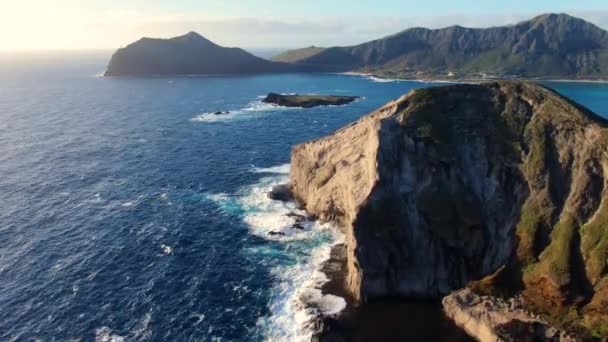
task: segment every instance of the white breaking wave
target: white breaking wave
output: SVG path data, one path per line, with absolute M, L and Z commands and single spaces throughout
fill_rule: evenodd
M 322 295 L 321 288 L 328 280 L 325 274 L 320 271 L 323 265 L 329 258 L 333 243 L 329 242 L 314 248 L 308 261 L 291 267 L 278 267 L 271 272 L 277 279 L 277 295 L 272 299 L 270 304 L 271 316 L 261 318 L 258 323 L 264 327 L 267 341 L 292 341 L 305 342 L 310 341 L 316 330 L 316 322 L 320 315 L 329 316 L 334 316 L 340 313 L 346 306 L 344 298 L 332 295 Z M 334 236 L 334 243 L 341 240 L 338 236 Z M 327 225 L 324 229 L 335 230 Z
M 173 255 L 173 248 L 169 246 L 162 244 L 161 243 L 161 248 L 164 254 L 169 255 Z
M 95 335 L 95 342 L 124 342 L 125 338 L 121 336 L 112 333 L 112 330 L 108 327 L 104 326 L 96 330 Z
M 152 333 L 150 329 L 151 314 L 149 312 L 144 315 L 139 324 L 130 331 L 126 337 L 115 334 L 113 332 L 110 328 L 106 326 L 96 329 L 94 342 L 122 342 L 134 340 L 138 341 L 147 340 L 149 339 Z
M 321 287 L 326 284 L 329 280 L 325 274 L 319 271 L 324 263 L 328 261 L 330 257 L 331 249 L 334 245 L 342 242 L 342 237 L 336 237 L 332 245 L 328 245 L 320 247 L 314 250 L 311 264 L 313 269 L 312 276 L 304 280 L 301 287 L 296 291 L 295 296 L 296 299 L 293 304 L 296 312 L 296 320 L 301 326 L 306 328 L 307 334 L 314 332 L 314 326 L 315 320 L 320 314 L 324 316 L 334 316 L 340 313 L 346 306 L 346 302 L 344 298 L 329 294 L 327 295 L 322 294 Z
M 134 336 L 136 340 L 140 341 L 149 339 L 152 333 L 150 329 L 151 314 L 149 312 L 145 314 L 140 323 L 137 327 L 130 331 L 130 335 Z
M 378 83 L 385 83 L 398 82 L 402 82 L 405 80 L 395 79 L 391 79 L 381 78 L 373 76 L 368 76 L 367 78 L 372 81 Z
M 325 274 L 320 271 L 324 263 L 329 259 L 332 246 L 343 239 L 338 231 L 330 224 L 321 224 L 315 221 L 306 220 L 300 223 L 302 229 L 292 228 L 297 219 L 286 215 L 291 213 L 306 216 L 305 212 L 297 209 L 294 203 L 286 203 L 270 199 L 267 194 L 274 186 L 288 182 L 289 164 L 266 168 L 253 168 L 252 172 L 271 173 L 275 176 L 263 178 L 255 184 L 242 188 L 236 195 L 220 194 L 208 195 L 209 199 L 217 203 L 220 208 L 227 212 L 239 213 L 250 228 L 251 233 L 265 239 L 289 245 L 283 248 L 273 245 L 253 247 L 246 252 L 258 258 L 279 253 L 286 258 L 293 261 L 275 265 L 270 271 L 275 281 L 269 303 L 270 315 L 259 318 L 258 325 L 267 341 L 309 341 L 315 332 L 316 320 L 320 315 L 332 316 L 341 312 L 346 306 L 346 301 L 340 297 L 322 294 L 321 288 L 328 280 Z
M 284 164 L 282 165 L 264 168 L 253 167 L 252 172 L 259 173 L 264 173 L 285 174 L 289 174 L 290 170 L 290 164 Z
M 238 120 L 251 119 L 259 116 L 265 114 L 276 111 L 296 110 L 300 110 L 303 108 L 291 107 L 282 107 L 256 100 L 257 101 L 250 102 L 247 107 L 235 110 L 228 110 L 229 114 L 222 114 L 216 115 L 215 112 L 208 112 L 202 113 L 190 119 L 193 122 L 218 122 Z

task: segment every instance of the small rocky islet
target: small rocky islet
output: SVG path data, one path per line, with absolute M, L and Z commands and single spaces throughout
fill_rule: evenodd
M 271 104 L 284 107 L 311 108 L 321 106 L 339 106 L 349 104 L 361 98 L 358 96 L 349 96 L 327 95 L 300 95 L 296 94 L 292 95 L 279 94 L 271 92 L 261 102 Z
M 442 298 L 446 314 L 471 335 L 482 341 L 509 340 L 561 340 L 604 338 L 608 335 L 608 213 L 608 153 L 608 122 L 585 108 L 538 84 L 514 80 L 472 85 L 456 85 L 415 90 L 328 136 L 295 146 L 292 151 L 289 189 L 294 198 L 312 217 L 337 223 L 345 235 L 340 294 L 347 293 L 355 305 L 365 305 L 384 298 Z M 327 324 L 321 318 L 317 338 L 335 337 L 336 317 Z
M 312 108 L 322 106 L 339 106 L 349 104 L 361 98 L 357 96 L 320 95 L 284 95 L 270 92 L 262 101 L 264 103 L 271 104 L 279 107 L 298 108 Z M 230 111 L 216 111 L 211 113 L 213 116 L 218 116 L 230 114 Z M 286 194 L 284 190 L 282 194 Z M 278 192 L 277 195 L 281 196 Z

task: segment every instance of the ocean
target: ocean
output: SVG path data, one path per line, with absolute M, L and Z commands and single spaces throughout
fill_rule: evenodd
M 305 230 L 286 230 L 294 220 L 284 215 L 297 209 L 291 205 L 269 200 L 265 193 L 275 185 L 288 181 L 290 146 L 328 134 L 410 90 L 439 84 L 380 80 L 367 77 L 335 74 L 299 74 L 222 77 L 102 78 L 109 53 L 0 55 L 0 295 L 0 340 L 89 341 L 308 341 L 311 314 L 298 299 L 304 296 L 318 301 L 326 312 L 338 312 L 344 305 L 342 298 L 322 295 L 317 289 L 324 280 L 318 270 L 332 246 L 342 238 L 330 225 L 306 221 Z M 281 109 L 260 103 L 267 92 L 357 95 L 363 99 L 347 106 L 306 109 Z M 560 82 L 547 84 L 600 114 L 608 116 L 608 84 Z M 285 231 L 287 236 L 269 236 L 271 231 Z M 212 115 L 215 111 L 230 111 L 225 115 Z

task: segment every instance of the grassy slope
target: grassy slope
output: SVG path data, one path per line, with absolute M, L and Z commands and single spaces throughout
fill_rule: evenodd
M 557 326 L 603 338 L 608 337 L 608 187 L 603 168 L 608 166 L 608 123 L 587 110 L 556 94 L 552 94 L 533 84 L 518 88 L 506 88 L 507 93 L 519 92 L 522 98 L 537 106 L 532 117 L 518 116 L 517 111 L 509 107 L 517 104 L 506 102 L 503 116 L 493 124 L 498 135 L 496 148 L 506 159 L 519 165 L 529 189 L 528 197 L 523 204 L 516 228 L 517 250 L 512 264 L 495 274 L 471 285 L 475 290 L 497 294 L 512 294 L 521 291 L 531 307 Z M 451 222 L 451 230 L 436 231 L 440 236 L 449 237 L 456 233 L 454 217 L 477 217 L 474 211 L 464 209 L 480 207 L 469 202 L 464 194 L 446 193 L 447 186 L 440 186 L 431 192 L 421 194 L 417 207 L 432 216 L 435 221 Z M 436 146 L 453 146 L 453 122 L 444 113 L 413 108 L 405 120 L 414 126 L 419 138 L 431 139 Z M 417 90 L 410 100 L 421 108 L 437 99 L 437 88 Z M 454 151 L 445 150 L 446 158 Z
M 301 60 L 307 59 L 325 50 L 324 48 L 312 46 L 306 48 L 290 50 L 282 53 L 271 58 L 271 60 L 276 62 L 295 63 Z

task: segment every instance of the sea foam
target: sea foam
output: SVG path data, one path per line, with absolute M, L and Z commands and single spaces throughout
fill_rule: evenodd
M 206 196 L 218 205 L 225 212 L 239 215 L 249 227 L 252 234 L 275 243 L 250 248 L 246 251 L 253 258 L 262 259 L 270 257 L 279 260 L 273 263 L 270 271 L 275 283 L 271 291 L 268 305 L 270 314 L 259 318 L 258 328 L 266 341 L 310 341 L 317 327 L 316 323 L 320 316 L 331 316 L 339 314 L 346 307 L 346 302 L 343 298 L 332 295 L 324 295 L 320 289 L 328 280 L 326 275 L 320 271 L 324 264 L 330 257 L 332 246 L 337 243 L 341 243 L 343 239 L 339 232 L 330 224 L 322 224 L 317 221 L 306 220 L 300 224 L 305 229 L 294 229 L 295 218 L 285 215 L 291 213 L 306 216 L 305 212 L 297 209 L 295 204 L 272 200 L 267 195 L 273 186 L 288 182 L 289 164 L 265 168 L 253 168 L 252 172 L 272 174 L 255 183 L 240 189 L 235 195 L 223 194 L 214 194 Z M 269 232 L 280 232 L 280 235 L 270 235 Z
M 373 82 L 380 83 L 386 83 L 397 82 L 401 82 L 405 80 L 393 79 L 381 78 L 373 76 L 367 76 L 368 79 Z
M 280 165 L 271 167 L 261 168 L 257 167 L 253 167 L 252 172 L 259 173 L 284 174 L 285 175 L 290 173 L 290 164 L 282 164 L 284 165 Z
M 108 327 L 104 326 L 96 330 L 95 335 L 95 342 L 124 342 L 125 338 L 121 336 L 114 334 L 113 334 L 112 330 Z
M 205 112 L 197 115 L 189 120 L 193 122 L 221 122 L 239 120 L 245 120 L 252 119 L 271 112 L 293 110 L 300 110 L 303 108 L 291 107 L 282 107 L 267 103 L 265 103 L 258 99 L 249 103 L 246 107 L 240 109 L 232 110 L 228 109 L 229 113 L 225 114 L 216 115 L 215 112 Z

